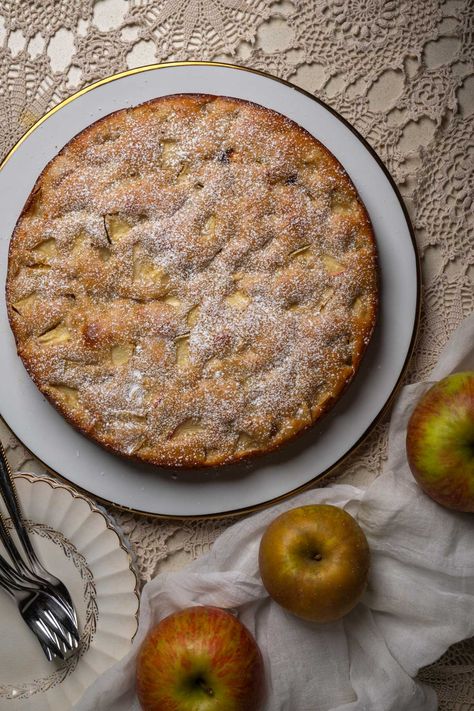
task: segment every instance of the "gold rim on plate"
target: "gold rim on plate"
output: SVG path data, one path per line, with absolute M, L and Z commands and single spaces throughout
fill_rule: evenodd
M 33 456 L 50 472 L 66 484 L 68 489 L 73 487 L 87 497 L 93 497 L 104 504 L 113 506 L 121 510 L 160 519 L 191 520 L 208 520 L 226 518 L 251 513 L 281 502 L 312 487 L 316 483 L 326 478 L 353 453 L 358 449 L 385 414 L 398 391 L 413 353 L 419 329 L 421 308 L 421 266 L 413 227 L 406 207 L 399 190 L 385 165 L 376 152 L 357 130 L 333 108 L 307 91 L 290 82 L 263 71 L 229 63 L 202 61 L 178 61 L 146 65 L 117 73 L 99 80 L 79 90 L 52 108 L 32 125 L 5 156 L 0 164 L 0 171 L 19 147 L 42 123 L 63 107 L 83 95 L 103 85 L 125 77 L 153 70 L 184 66 L 211 66 L 227 68 L 248 72 L 279 82 L 301 93 L 326 109 L 352 132 L 376 161 L 388 180 L 398 200 L 406 221 L 412 243 L 415 258 L 417 285 L 416 310 L 412 335 L 405 359 L 398 378 L 385 403 L 364 432 L 348 451 L 329 467 L 304 484 L 286 493 L 256 505 L 239 508 L 221 513 L 190 515 L 168 515 L 150 512 L 123 505 L 92 493 L 72 482 L 40 459 L 32 452 Z M 0 415 L 3 422 L 8 426 L 4 418 Z

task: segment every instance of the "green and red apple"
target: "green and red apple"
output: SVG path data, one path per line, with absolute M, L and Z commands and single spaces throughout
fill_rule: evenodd
M 474 371 L 451 374 L 431 387 L 418 402 L 409 420 L 406 441 L 408 462 L 415 478 L 423 490 L 438 503 L 450 509 L 467 512 L 474 512 Z
M 370 560 L 369 547 L 364 533 L 353 517 L 342 509 L 331 505 L 308 505 L 289 510 L 273 520 L 263 534 L 259 551 L 259 567 L 263 583 L 270 596 L 283 608 L 301 618 L 318 622 L 328 622 L 336 620 L 348 613 L 358 602 L 366 586 Z
M 232 614 L 219 608 L 206 606 L 196 606 L 184 609 L 165 618 L 149 632 L 140 649 L 137 662 L 137 694 L 143 711 L 258 711 L 263 701 L 264 691 L 264 668 L 262 656 L 255 639 L 243 624 Z

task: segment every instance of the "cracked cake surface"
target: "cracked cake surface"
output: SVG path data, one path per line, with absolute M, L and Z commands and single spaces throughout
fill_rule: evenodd
M 17 223 L 10 245 L 7 285 L 8 312 L 19 355 L 38 388 L 77 429 L 114 452 L 163 466 L 207 466 L 225 463 L 272 450 L 311 425 L 326 412 L 354 376 L 373 331 L 377 306 L 377 262 L 374 236 L 367 213 L 348 175 L 328 150 L 300 126 L 275 112 L 243 100 L 193 94 L 164 97 L 109 115 L 81 132 L 49 163 L 37 181 Z

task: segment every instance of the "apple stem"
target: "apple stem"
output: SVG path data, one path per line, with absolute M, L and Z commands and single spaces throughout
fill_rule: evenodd
M 313 556 L 314 560 L 320 561 L 322 559 L 322 555 L 319 553 L 318 553 Z
M 213 696 L 215 694 L 214 693 L 213 689 L 208 686 L 207 685 L 203 679 L 199 679 L 198 681 L 199 685 L 209 696 Z

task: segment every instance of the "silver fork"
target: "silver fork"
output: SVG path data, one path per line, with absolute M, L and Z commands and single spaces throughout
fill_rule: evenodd
M 69 630 L 71 623 L 70 619 L 61 600 L 44 589 L 38 587 L 36 583 L 19 574 L 13 566 L 0 554 L 0 580 L 4 589 L 14 597 L 22 614 L 30 608 L 32 603 L 35 602 L 35 617 L 39 622 L 38 628 L 51 640 L 53 646 L 51 655 L 46 654 L 50 660 L 57 652 L 63 659 L 78 647 L 78 640 L 70 634 Z
M 69 610 L 62 598 L 58 597 L 45 583 L 32 578 L 14 567 L 0 554 L 0 581 L 4 590 L 14 597 L 21 612 L 26 608 L 25 593 L 29 593 L 29 602 L 36 601 L 35 616 L 39 618 L 36 627 L 37 635 L 44 652 L 49 661 L 53 660 L 56 655 L 64 659 L 79 646 L 79 636 L 77 627 L 71 619 Z M 6 528 L 0 512 L 0 539 L 13 559 L 19 559 L 19 554 Z M 44 607 L 44 614 L 39 610 Z M 51 640 L 49 646 L 47 640 Z M 49 626 L 45 624 L 49 621 Z
M 38 604 L 42 601 L 45 607 L 46 613 L 43 618 L 49 620 L 49 625 L 53 638 L 64 656 L 68 656 L 70 652 L 78 647 L 79 642 L 77 631 L 72 624 L 71 620 L 62 600 L 50 592 L 47 587 L 41 586 L 36 582 L 22 575 L 0 554 L 0 572 L 1 580 L 13 590 L 20 592 L 37 593 L 41 595 Z M 3 524 L 0 518 L 0 529 Z
M 13 543 L 13 549 L 8 551 L 17 570 L 41 584 L 46 584 L 52 592 L 56 594 L 58 598 L 62 599 L 67 612 L 72 622 L 71 634 L 75 634 L 78 640 L 78 626 L 76 612 L 69 593 L 62 581 L 45 569 L 38 558 L 29 538 L 22 516 L 15 485 L 2 443 L 0 441 L 0 490 L 8 512 L 30 566 L 27 566 Z
M 16 603 L 22 618 L 37 638 L 48 660 L 52 661 L 56 656 L 64 660 L 75 652 L 76 646 L 70 646 L 64 636 L 64 631 L 50 608 L 51 602 L 51 596 L 44 592 L 16 582 L 2 572 L 0 576 L 0 586 Z
M 40 624 L 44 627 L 48 618 L 50 625 L 48 634 L 53 640 L 53 648 L 47 646 L 48 636 L 39 640 L 45 654 L 50 661 L 57 655 L 55 650 L 59 649 L 61 657 L 65 658 L 79 645 L 79 634 L 76 614 L 68 591 L 64 584 L 42 566 L 32 546 L 22 518 L 13 479 L 0 442 L 0 489 L 6 506 L 31 566 L 36 566 L 33 571 L 23 559 L 5 525 L 0 511 L 0 537 L 15 567 L 11 566 L 4 558 L 0 556 L 0 569 L 6 576 L 10 594 L 19 594 L 18 585 L 23 591 L 27 585 L 30 594 L 41 593 L 41 597 L 34 598 L 37 605 L 47 605 L 47 611 Z M 44 577 L 39 573 L 44 571 Z M 47 633 L 43 628 L 43 635 Z

